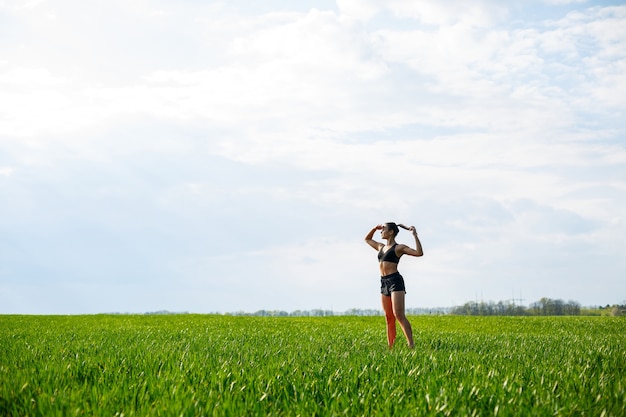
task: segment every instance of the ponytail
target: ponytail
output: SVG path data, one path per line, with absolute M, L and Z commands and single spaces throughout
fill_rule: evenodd
M 403 224 L 397 224 L 393 222 L 386 222 L 388 223 L 384 223 L 389 227 L 389 229 L 393 231 L 396 236 L 399 232 L 399 227 L 409 231 L 412 229 L 410 227 Z
M 397 224 L 393 222 L 386 222 L 388 223 L 384 223 L 388 226 L 388 228 L 394 232 L 394 235 L 398 235 L 399 231 L 398 227 L 400 227 L 406 230 L 410 230 L 410 228 L 402 224 Z

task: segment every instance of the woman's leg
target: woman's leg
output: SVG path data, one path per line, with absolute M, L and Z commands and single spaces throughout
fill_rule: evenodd
M 396 331 L 395 316 L 393 310 L 392 301 L 392 297 L 390 296 L 381 295 L 383 309 L 385 314 L 387 335 L 388 345 L 390 349 L 393 347 L 396 337 Z
M 395 291 L 391 293 L 391 301 L 393 314 L 398 321 L 407 340 L 409 347 L 412 348 L 414 347 L 414 343 L 411 325 L 405 315 L 405 291 Z

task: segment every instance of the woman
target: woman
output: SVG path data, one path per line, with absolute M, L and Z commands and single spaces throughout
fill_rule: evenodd
M 383 225 L 377 225 L 365 236 L 365 242 L 378 251 L 379 266 L 381 278 L 381 292 L 382 303 L 386 318 L 387 336 L 389 348 L 393 347 L 396 336 L 396 328 L 395 319 L 399 322 L 410 348 L 414 348 L 414 343 L 411 326 L 405 314 L 405 287 L 403 278 L 399 273 L 397 269 L 400 257 L 405 254 L 418 257 L 423 255 L 422 247 L 414 226 L 408 227 L 401 224 L 387 223 Z M 398 226 L 412 232 L 415 240 L 415 249 L 403 244 L 397 244 L 395 239 L 399 231 Z M 386 245 L 372 239 L 376 230 L 381 230 L 381 237 L 387 241 Z

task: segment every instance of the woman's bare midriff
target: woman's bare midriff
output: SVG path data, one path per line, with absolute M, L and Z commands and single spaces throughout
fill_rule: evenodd
M 379 267 L 381 276 L 386 276 L 398 272 L 397 266 L 398 264 L 390 262 L 386 262 L 384 261 L 379 263 Z

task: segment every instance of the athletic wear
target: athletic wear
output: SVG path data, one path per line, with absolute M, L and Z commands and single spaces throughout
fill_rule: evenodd
M 402 277 L 398 271 L 394 273 L 386 276 L 381 276 L 381 294 L 387 296 L 391 296 L 391 293 L 397 291 L 402 291 L 406 293 L 404 281 Z
M 394 244 L 387 252 L 383 252 L 384 246 L 382 247 L 381 248 L 378 254 L 378 258 L 379 262 L 384 262 L 399 263 L 399 258 L 396 254 L 395 252 L 395 248 L 397 244 Z

